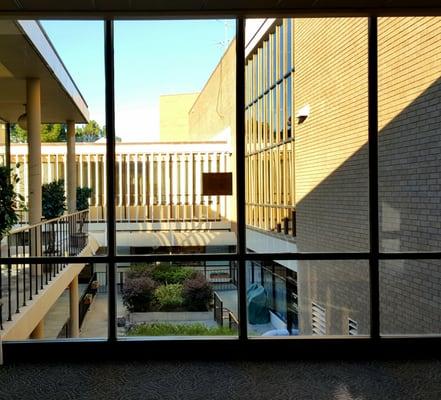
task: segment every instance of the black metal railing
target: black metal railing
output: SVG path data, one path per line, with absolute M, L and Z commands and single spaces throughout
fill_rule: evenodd
M 49 220 L 30 226 L 25 226 L 11 231 L 1 243 L 0 253 L 1 257 L 13 258 L 35 256 L 75 256 L 80 254 L 87 244 L 88 232 L 88 209 Z M 55 263 L 45 263 L 41 264 L 12 264 L 6 265 L 0 264 L 0 330 L 3 329 L 3 321 L 12 321 L 12 315 L 20 313 L 20 308 L 26 306 L 27 302 L 32 300 L 44 287 L 64 269 L 65 264 Z
M 81 328 L 83 322 L 86 314 L 92 304 L 93 300 L 97 293 L 99 285 L 96 271 L 92 276 L 90 280 L 86 289 L 80 299 L 79 304 L 79 327 Z
M 215 292 L 214 291 L 213 298 L 213 307 L 214 319 L 217 323 L 219 326 L 223 326 L 223 302 L 219 295 Z
M 268 230 L 276 233 L 280 233 L 294 237 L 297 237 L 297 230 L 296 211 L 295 206 L 289 205 L 285 205 L 246 203 L 247 219 L 247 225 L 254 228 L 265 230 L 264 226 L 268 226 Z M 280 214 L 278 219 L 273 219 L 267 215 L 268 222 L 267 220 L 266 224 L 263 220 L 264 209 L 269 213 L 272 211 L 276 214 L 278 210 Z M 260 215 L 258 214 L 260 209 Z
M 219 326 L 222 327 L 225 325 L 224 321 L 228 321 L 228 328 L 232 330 L 238 330 L 239 324 L 238 320 L 232 311 L 224 307 L 222 298 L 214 291 L 213 298 L 213 305 L 214 319 Z
M 228 262 L 224 264 L 211 265 L 204 262 L 204 268 L 203 272 L 208 282 L 212 285 L 214 290 L 233 290 L 237 289 L 238 273 L 236 263 L 232 262 Z

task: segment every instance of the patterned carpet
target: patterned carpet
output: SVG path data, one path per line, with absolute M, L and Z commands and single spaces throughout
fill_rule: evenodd
M 50 364 L 46 363 L 12 365 L 0 367 L 0 400 L 25 399 L 161 399 L 214 399 L 269 399 L 348 400 L 395 399 L 441 400 L 441 361 L 410 361 L 352 362 L 311 361 L 285 362 L 225 362 L 187 361 L 167 362 L 142 362 Z

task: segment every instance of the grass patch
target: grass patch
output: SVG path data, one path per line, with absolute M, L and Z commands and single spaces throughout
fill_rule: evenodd
M 128 336 L 227 336 L 236 335 L 237 332 L 227 327 L 208 327 L 202 323 L 184 324 L 156 323 L 150 324 L 142 324 L 134 326 L 127 332 Z

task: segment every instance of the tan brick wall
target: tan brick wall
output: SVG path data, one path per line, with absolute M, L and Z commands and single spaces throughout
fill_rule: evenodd
M 236 125 L 235 98 L 235 72 L 236 42 L 233 40 L 220 61 L 212 73 L 194 104 L 189 113 L 189 140 L 195 140 L 199 141 L 208 140 L 227 140 L 230 144 L 231 155 L 228 171 L 234 172 L 236 168 L 235 123 Z M 232 229 L 236 230 L 236 199 L 235 195 L 236 179 L 236 174 L 233 172 L 233 195 L 228 197 L 229 201 L 227 218 L 231 220 L 232 224 Z
M 191 140 L 214 140 L 227 129 L 231 130 L 232 138 L 234 138 L 235 120 L 235 53 L 236 55 L 235 41 L 233 40 L 223 57 L 211 75 L 190 111 L 189 118 L 190 136 Z
M 441 247 L 441 135 L 441 18 L 379 18 L 379 167 L 380 243 L 382 251 L 439 251 Z M 396 260 L 381 263 L 380 283 L 382 308 L 381 329 L 383 333 L 441 333 L 441 263 L 434 261 Z
M 200 93 L 190 93 L 186 94 L 182 94 L 164 95 L 160 96 L 160 141 L 189 141 L 189 112 L 199 94 Z
M 294 25 L 294 61 L 295 65 L 294 102 L 296 112 L 307 103 L 310 107 L 310 115 L 303 123 L 295 125 L 296 145 L 295 169 L 296 174 L 297 241 L 298 251 L 366 251 L 368 247 L 368 185 L 367 120 L 367 19 L 296 19 Z M 327 334 L 348 334 L 348 317 L 359 322 L 359 333 L 368 333 L 368 271 L 364 262 L 322 262 L 300 262 L 298 281 L 300 316 L 299 320 L 301 331 L 306 334 L 311 333 L 311 305 L 313 301 L 325 307 L 328 319 Z
M 295 106 L 297 110 L 307 103 L 311 108 L 310 117 L 302 124 L 296 126 L 296 197 L 298 224 L 298 251 L 365 251 L 368 247 L 367 55 L 367 19 L 297 19 L 295 25 Z M 379 20 L 379 171 L 380 243 L 383 251 L 404 251 L 441 250 L 441 169 L 440 165 L 441 153 L 441 45 L 441 18 L 384 18 Z M 441 333 L 441 269 L 438 262 L 401 260 L 381 263 L 381 333 Z M 365 262 L 300 262 L 299 282 L 300 327 L 304 333 L 311 333 L 311 301 L 317 302 L 327 309 L 327 334 L 347 334 L 347 317 L 354 319 L 359 323 L 359 333 L 369 333 L 368 274 Z

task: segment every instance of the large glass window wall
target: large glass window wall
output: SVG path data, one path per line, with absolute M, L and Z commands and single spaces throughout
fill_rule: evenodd
M 123 222 L 125 217 L 118 218 L 118 202 L 130 208 L 148 198 L 152 205 L 164 206 L 175 193 L 178 197 L 176 205 L 185 205 L 189 194 L 183 189 L 190 186 L 192 164 L 206 172 L 216 172 L 224 161 L 219 156 L 208 160 L 185 158 L 176 163 L 159 150 L 152 158 L 131 154 L 120 156 L 115 151 L 115 115 L 111 105 L 115 98 L 112 72 L 113 22 L 106 22 L 107 110 L 108 139 L 104 146 L 110 155 L 105 164 L 102 156 L 78 155 L 78 180 L 101 187 L 111 208 L 106 234 L 107 248 L 95 262 L 79 251 L 71 252 L 68 244 L 61 255 L 50 248 L 38 257 L 18 257 L 15 261 L 8 251 L 14 246 L 26 246 L 31 233 L 2 241 L 1 290 L 1 330 L 48 288 L 81 263 L 86 268 L 84 302 L 93 302 L 102 289 L 100 335 L 89 330 L 83 337 L 108 338 L 109 343 L 157 337 L 157 332 L 170 339 L 170 331 L 136 331 L 133 327 L 138 321 L 144 326 L 156 316 L 135 315 L 137 311 L 126 313 L 134 298 L 130 298 L 130 287 L 148 286 L 142 303 L 152 307 L 139 313 L 162 313 L 162 320 L 178 322 L 170 313 L 183 312 L 187 321 L 193 311 L 185 301 L 191 280 L 198 280 L 198 288 L 219 285 L 220 289 L 205 298 L 205 313 L 211 313 L 210 322 L 228 324 L 229 333 L 220 336 L 249 343 L 254 336 L 309 336 L 363 336 L 376 339 L 381 335 L 408 334 L 439 335 L 439 300 L 437 283 L 439 254 L 429 251 L 437 248 L 436 238 L 423 243 L 426 234 L 437 234 L 438 226 L 428 226 L 436 212 L 436 149 L 438 145 L 431 134 L 430 150 L 423 161 L 409 151 L 420 179 L 410 182 L 403 192 L 420 200 L 418 193 L 428 193 L 423 202 L 430 204 L 431 217 L 417 214 L 415 229 L 408 229 L 408 214 L 398 215 L 387 193 L 402 186 L 393 184 L 387 188 L 373 173 L 377 167 L 376 142 L 378 130 L 372 123 L 380 113 L 391 136 L 380 136 L 380 179 L 397 168 L 393 158 L 383 156 L 396 147 L 393 136 L 404 122 L 418 125 L 421 112 L 394 115 L 389 85 L 391 71 L 381 71 L 390 60 L 388 29 L 399 24 L 395 19 L 380 20 L 381 35 L 377 37 L 376 20 L 363 18 L 334 21 L 339 38 L 346 27 L 355 28 L 354 36 L 343 37 L 365 41 L 356 54 L 367 62 L 362 66 L 367 78 L 356 87 L 363 88 L 360 100 L 338 94 L 345 102 L 342 108 L 323 107 L 320 112 L 323 116 L 329 108 L 333 113 L 326 120 L 348 115 L 341 112 L 350 104 L 361 106 L 356 111 L 371 117 L 368 136 L 363 147 L 348 158 L 331 151 L 324 157 L 358 182 L 370 201 L 339 181 L 333 186 L 338 176 L 328 175 L 324 195 L 337 196 L 343 187 L 350 194 L 348 202 L 336 204 L 337 212 L 348 211 L 343 222 L 364 220 L 363 224 L 350 227 L 351 239 L 359 246 L 338 247 L 347 238 L 338 236 L 346 229 L 332 230 L 335 220 L 329 219 L 325 230 L 321 225 L 327 214 L 321 213 L 324 203 L 317 202 L 309 211 L 312 224 L 299 227 L 312 238 L 299 254 L 289 246 L 282 249 L 272 246 L 272 238 L 289 237 L 288 243 L 300 245 L 302 238 L 298 231 L 295 168 L 296 156 L 319 166 L 323 161 L 300 151 L 315 132 L 298 124 L 300 118 L 312 121 L 317 109 L 305 103 L 294 104 L 296 90 L 317 94 L 319 86 L 309 86 L 296 76 L 295 62 L 305 62 L 294 51 L 295 28 L 305 37 L 307 30 L 315 30 L 314 39 L 325 31 L 330 32 L 329 20 L 307 19 L 277 19 L 263 38 L 263 50 L 247 57 L 243 75 L 235 78 L 245 84 L 244 116 L 237 116 L 236 127 L 245 128 L 246 144 L 234 136 L 237 158 L 231 167 L 236 195 L 246 201 L 236 203 L 232 229 L 239 229 L 240 239 L 233 247 L 213 243 L 212 253 L 199 244 L 192 244 L 190 253 L 179 246 L 143 245 L 126 253 L 117 251 L 118 239 L 116 221 Z M 429 113 L 425 117 L 431 129 L 438 125 L 437 79 L 431 79 L 431 72 L 421 69 L 428 87 L 420 89 Z M 65 176 L 65 166 L 52 154 L 42 156 L 43 177 Z M 404 247 L 409 230 L 424 234 L 416 249 Z M 425 28 L 424 21 L 417 20 L 422 36 L 440 24 L 435 17 Z M 253 246 L 243 238 L 248 234 L 244 223 L 256 229 Z M 41 339 L 43 320 L 25 339 Z M 180 176 L 177 193 L 169 192 L 170 176 Z M 365 186 L 366 175 L 356 175 L 351 168 L 355 165 L 369 172 L 369 187 Z M 194 331 L 177 329 L 178 336 L 194 339 Z M 374 103 L 364 107 L 374 91 L 379 97 L 380 108 Z M 359 205 L 362 213 L 351 215 L 351 201 Z M 390 316 L 399 310 L 399 325 L 392 325 Z M 43 231 L 46 243 L 50 244 L 54 230 Z M 242 45 L 242 21 L 238 20 L 238 44 Z M 339 141 L 342 146 L 355 138 L 350 134 Z M 217 196 L 209 193 L 206 204 L 208 209 Z M 90 206 L 99 204 L 101 196 L 90 198 Z M 341 70 L 335 83 L 343 91 Z M 68 324 L 62 331 L 71 338 L 72 327 Z M 199 222 L 204 226 L 220 222 L 214 219 Z M 319 100 L 326 99 L 326 79 Z M 156 217 L 165 218 L 167 212 L 160 208 Z M 336 41 L 335 55 L 345 46 Z M 390 180 L 403 182 L 402 176 L 394 175 Z M 303 45 L 312 50 L 314 44 L 304 40 Z M 376 60 L 383 61 L 379 71 L 375 69 Z M 418 137 L 420 147 L 430 142 Z M 405 314 L 417 326 L 409 327 Z M 63 225 L 55 229 L 55 235 L 62 233 Z M 412 171 L 405 170 L 409 180 L 413 179 Z M 377 91 L 375 83 L 378 76 L 381 90 Z M 317 240 L 323 232 L 327 234 L 324 241 Z M 74 236 L 76 245 L 85 238 Z M 325 141 L 319 145 L 326 148 L 331 142 Z M 242 93 L 240 83 L 234 94 Z M 376 200 L 380 193 L 381 211 Z M 84 229 L 85 222 L 74 221 Z M 417 212 L 410 206 L 405 212 Z M 398 237 L 403 247 L 396 247 Z M 257 246 L 262 253 L 252 253 Z M 353 122 L 339 119 L 350 126 Z M 413 183 L 419 190 L 410 190 Z M 62 294 L 69 296 L 65 286 Z M 380 39 L 377 48 L 374 38 Z M 410 106 L 418 107 L 418 100 Z

